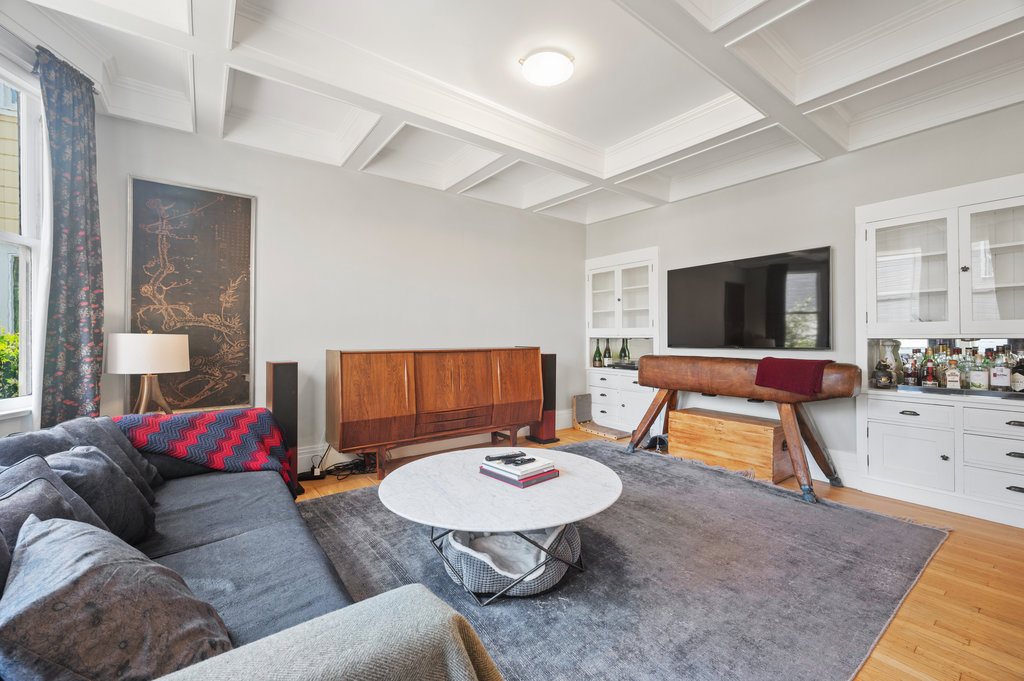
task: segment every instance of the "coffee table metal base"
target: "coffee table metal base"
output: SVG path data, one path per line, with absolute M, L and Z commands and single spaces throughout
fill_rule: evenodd
M 553 542 L 550 549 L 543 546 L 521 532 L 516 531 L 509 534 L 514 534 L 546 554 L 545 558 L 499 591 L 487 597 L 482 599 L 468 587 L 459 571 L 449 560 L 442 550 L 444 538 L 454 531 L 430 527 L 430 543 L 458 581 L 480 606 L 486 606 L 500 598 L 535 572 L 553 561 L 558 561 L 582 573 L 585 569 L 581 550 L 579 557 L 575 562 L 566 560 L 555 554 L 562 544 L 566 541 L 565 536 L 568 524 Z

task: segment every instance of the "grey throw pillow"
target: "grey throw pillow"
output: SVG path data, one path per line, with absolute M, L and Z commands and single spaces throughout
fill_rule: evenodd
M 36 478 L 25 482 L 0 496 L 0 532 L 3 536 L 4 550 L 7 560 L 0 564 L 0 585 L 6 582 L 11 564 L 11 558 L 21 527 L 30 516 L 35 515 L 45 518 L 74 518 L 74 511 L 63 497 L 46 478 Z
M 137 543 L 149 536 L 154 531 L 155 515 L 153 508 L 124 472 L 103 452 L 95 446 L 76 447 L 69 451 L 52 454 L 45 457 L 47 463 L 74 492 L 84 499 L 106 525 L 110 531 L 128 543 Z
M 153 503 L 155 499 L 152 489 L 139 470 L 95 418 L 87 417 L 82 417 L 53 426 L 52 430 L 64 433 L 73 441 L 73 445 L 84 446 L 95 446 L 102 451 L 123 470 L 149 502 Z
M 0 601 L 0 677 L 5 679 L 72 680 L 154 679 L 226 651 L 232 647 L 228 632 L 212 606 L 196 598 L 177 573 L 152 561 L 110 533 L 76 521 L 30 519 L 24 523 L 13 557 L 7 591 Z
M 47 430 L 13 434 L 0 438 L 0 466 L 10 466 L 32 455 L 44 456 L 53 453 L 67 450 L 76 444 L 66 433 Z
M 0 496 L 4 495 L 18 487 L 24 483 L 37 478 L 43 478 L 49 481 L 74 510 L 74 518 L 94 525 L 102 529 L 108 529 L 105 524 L 92 509 L 87 502 L 69 487 L 41 456 L 30 456 L 9 467 L 0 468 Z M 8 538 L 8 544 L 12 551 L 17 535 Z
M 144 457 L 133 445 L 125 434 L 109 416 L 97 417 L 95 421 L 110 437 L 127 456 L 137 468 L 151 488 L 159 487 L 164 481 L 157 468 Z

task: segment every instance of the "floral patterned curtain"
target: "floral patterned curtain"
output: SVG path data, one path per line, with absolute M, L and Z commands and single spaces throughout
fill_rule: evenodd
M 99 216 L 96 176 L 95 107 L 92 81 L 41 46 L 37 51 L 36 71 L 40 79 L 50 151 L 53 207 L 52 253 L 43 372 L 41 425 L 45 427 L 80 416 L 96 416 L 99 411 L 102 365 L 104 308 Z

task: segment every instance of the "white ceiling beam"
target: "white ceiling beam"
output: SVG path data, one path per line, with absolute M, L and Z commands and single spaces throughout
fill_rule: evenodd
M 678 50 L 692 59 L 734 92 L 783 127 L 821 158 L 829 158 L 841 155 L 844 151 L 836 141 L 803 115 L 797 108 L 726 47 L 721 37 L 710 33 L 673 0 L 613 0 L 619 5 Z
M 186 33 L 162 24 L 144 19 L 138 16 L 117 10 L 106 4 L 90 0 L 28 0 L 35 5 L 53 10 L 119 31 L 153 40 L 188 50 L 194 49 L 194 39 Z M 206 4 L 207 0 L 192 4 L 199 6 Z
M 450 186 L 447 191 L 454 193 L 460 193 L 476 185 L 508 168 L 516 163 L 516 159 L 503 155 L 459 181 Z
M 767 0 L 767 1 L 719 29 L 715 33 L 721 40 L 724 45 L 728 46 L 740 39 L 771 24 L 812 1 L 813 0 Z
M 229 84 L 229 70 L 225 62 L 227 46 L 230 42 L 234 12 L 234 0 L 204 0 L 193 4 L 193 27 L 195 38 L 192 79 L 193 83 L 196 133 L 219 138 L 223 137 Z

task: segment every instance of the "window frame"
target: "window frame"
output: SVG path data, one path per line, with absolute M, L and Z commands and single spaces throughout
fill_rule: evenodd
M 46 287 L 49 277 L 49 242 L 45 226 L 50 224 L 47 201 L 49 194 L 49 165 L 45 142 L 45 125 L 42 99 L 38 79 L 22 61 L 9 58 L 6 54 L 0 54 L 0 80 L 18 92 L 19 144 L 19 198 L 21 234 L 0 233 L 0 241 L 25 247 L 29 252 L 29 281 L 21 283 L 21 295 L 28 296 L 28 320 L 21 319 L 19 334 L 19 373 L 28 379 L 28 393 L 17 397 L 0 398 L 0 420 L 31 414 L 38 428 L 41 403 L 41 385 L 42 359 L 45 335 Z

